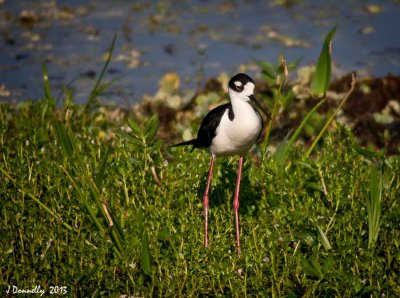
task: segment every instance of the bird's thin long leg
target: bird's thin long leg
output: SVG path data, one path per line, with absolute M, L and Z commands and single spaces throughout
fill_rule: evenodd
M 211 158 L 211 159 L 209 171 L 209 175 L 208 175 L 206 187 L 203 198 L 204 220 L 204 246 L 207 247 L 208 245 L 208 214 L 209 196 L 208 196 L 210 185 L 211 185 L 212 175 L 214 164 L 214 157 Z
M 238 167 L 236 184 L 235 189 L 233 204 L 233 206 L 235 214 L 235 225 L 236 231 L 237 251 L 239 257 L 240 255 L 240 239 L 239 218 L 238 214 L 239 204 L 239 195 L 240 185 L 241 175 L 243 163 L 243 156 L 241 156 L 238 163 Z

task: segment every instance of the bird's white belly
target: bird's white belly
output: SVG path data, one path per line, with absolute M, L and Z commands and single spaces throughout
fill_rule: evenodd
M 232 122 L 228 117 L 228 113 L 225 113 L 217 130 L 216 129 L 216 134 L 209 149 L 211 154 L 215 156 L 241 155 L 248 151 L 256 142 L 262 128 L 262 123 L 260 118 L 251 107 L 247 113 L 243 113 L 240 115 L 236 115 Z

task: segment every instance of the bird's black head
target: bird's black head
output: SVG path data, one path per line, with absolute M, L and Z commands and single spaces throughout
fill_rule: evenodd
M 246 84 L 250 82 L 254 85 L 254 81 L 246 74 L 242 73 L 238 73 L 230 79 L 229 84 L 229 88 L 233 90 L 238 93 L 242 92 L 243 91 Z
M 250 101 L 254 102 L 258 108 L 259 108 L 269 117 L 266 111 L 262 107 L 255 97 L 253 93 L 254 93 L 255 84 L 253 80 L 247 75 L 243 73 L 238 73 L 230 79 L 229 84 L 229 93 L 231 101 L 246 101 L 244 102 Z

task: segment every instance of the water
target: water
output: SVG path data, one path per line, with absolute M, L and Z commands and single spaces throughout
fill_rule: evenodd
M 230 75 L 238 71 L 240 65 L 250 63 L 255 59 L 275 62 L 281 52 L 289 61 L 302 57 L 302 65 L 316 61 L 325 35 L 337 23 L 339 27 L 333 43 L 333 56 L 336 76 L 354 70 L 365 75 L 382 76 L 388 73 L 399 74 L 400 67 L 400 6 L 399 1 L 371 1 L 366 5 L 364 1 L 294 1 L 292 6 L 277 5 L 278 1 L 239 0 L 235 1 L 88 1 L 54 1 L 2 0 L 0 6 L 0 25 L 2 37 L 0 41 L 0 87 L 0 100 L 18 101 L 42 97 L 42 64 L 47 64 L 53 91 L 56 95 L 67 84 L 73 91 L 78 102 L 84 102 L 95 82 L 94 75 L 98 75 L 104 63 L 103 57 L 116 31 L 118 37 L 113 60 L 105 79 L 121 78 L 102 96 L 102 100 L 129 105 L 141 99 L 144 94 L 153 94 L 157 91 L 160 78 L 167 72 L 176 72 L 180 75 L 183 89 L 193 89 L 204 84 L 205 79 L 226 72 Z M 33 16 L 21 17 L 23 9 L 34 12 Z M 250 75 L 257 75 L 257 70 L 249 70 Z

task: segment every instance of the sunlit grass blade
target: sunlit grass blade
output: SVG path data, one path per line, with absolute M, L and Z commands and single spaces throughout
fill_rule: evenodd
M 382 174 L 380 170 L 375 166 L 371 169 L 371 174 L 369 184 L 369 193 L 367 199 L 368 226 L 368 247 L 371 248 L 374 246 L 378 238 L 381 223 L 382 195 L 383 182 L 382 181 Z
M 316 70 L 313 79 L 311 83 L 311 91 L 315 96 L 320 97 L 324 96 L 328 88 L 330 82 L 331 72 L 331 48 L 332 40 L 336 32 L 337 26 L 335 26 L 327 35 L 323 44 L 321 52 L 318 61 L 316 65 Z
M 312 220 L 312 221 L 315 225 L 321 237 L 323 245 L 326 250 L 328 250 L 332 249 L 332 247 L 326 234 L 319 225 L 316 221 Z

